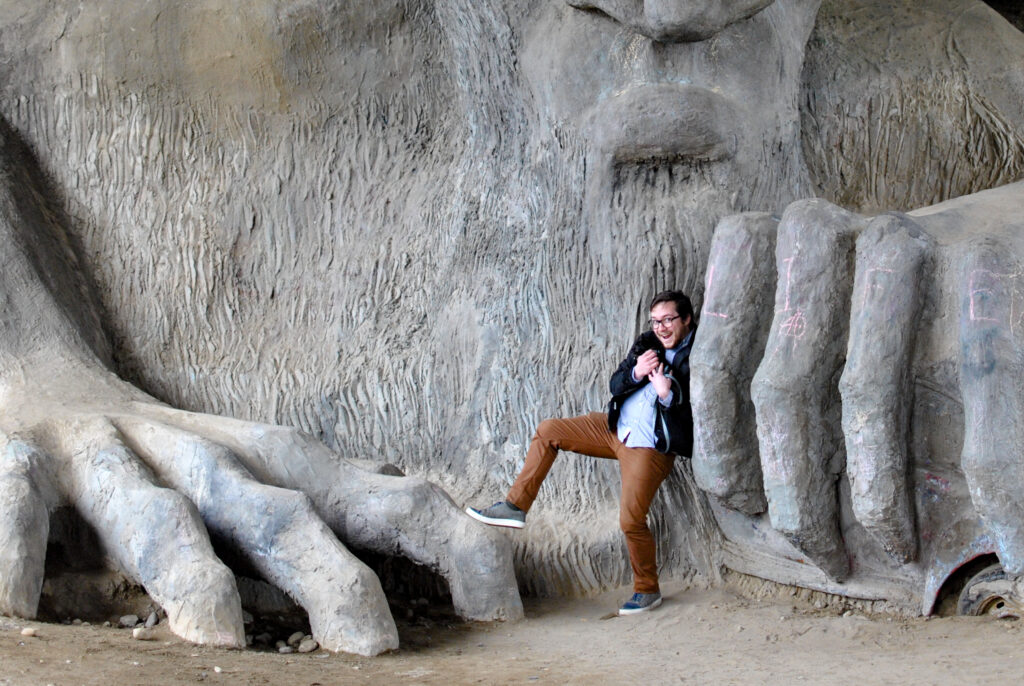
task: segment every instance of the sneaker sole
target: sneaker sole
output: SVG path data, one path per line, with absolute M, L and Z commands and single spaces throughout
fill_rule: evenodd
M 472 508 L 467 507 L 465 510 L 466 514 L 479 521 L 488 525 L 502 527 L 520 529 L 524 528 L 525 523 L 517 520 L 493 518 L 485 516 Z
M 662 598 L 659 598 L 648 606 L 642 608 L 628 609 L 620 608 L 618 612 L 619 616 L 626 616 L 645 612 L 653 610 L 662 604 Z

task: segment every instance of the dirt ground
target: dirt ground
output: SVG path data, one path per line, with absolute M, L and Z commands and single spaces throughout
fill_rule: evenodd
M 273 685 L 392 684 L 759 684 L 1018 684 L 1024 671 L 1024 634 L 1021 621 L 978 618 L 916 618 L 868 617 L 843 607 L 816 607 L 814 602 L 780 592 L 768 599 L 756 599 L 731 587 L 706 590 L 666 584 L 664 606 L 649 614 L 603 619 L 628 593 L 627 588 L 588 599 L 526 600 L 526 619 L 518 623 L 461 623 L 444 608 L 427 608 L 400 622 L 402 649 L 373 659 L 322 652 L 292 654 L 207 648 L 184 643 L 158 625 L 155 641 L 136 641 L 127 629 L 40 623 L 0 618 L 0 685 L 221 684 Z M 35 627 L 35 637 L 22 636 L 22 627 Z

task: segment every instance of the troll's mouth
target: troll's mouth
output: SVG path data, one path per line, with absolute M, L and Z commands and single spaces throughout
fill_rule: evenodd
M 710 161 L 730 158 L 735 152 L 738 120 L 734 105 L 721 95 L 700 86 L 661 83 L 640 85 L 622 91 L 602 100 L 588 112 L 587 124 L 592 140 L 602 152 L 611 155 L 615 161 L 635 161 L 649 159 L 679 158 Z

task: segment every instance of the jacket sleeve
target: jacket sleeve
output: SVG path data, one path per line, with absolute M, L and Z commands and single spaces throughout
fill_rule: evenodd
M 685 357 L 681 359 L 677 354 L 673 366 L 673 395 L 671 405 L 661 410 L 672 428 L 671 451 L 678 455 L 687 456 L 692 455 L 693 437 L 693 423 L 690 402 L 689 348 L 687 348 Z
M 673 380 L 672 388 L 673 392 L 672 401 L 670 407 L 685 406 L 689 413 L 689 391 L 690 371 L 689 358 L 692 347 L 692 338 L 691 343 L 684 351 L 680 351 L 674 360 L 674 364 L 670 364 Z
M 633 381 L 632 371 L 636 364 L 637 359 L 643 352 L 652 347 L 646 339 L 646 334 L 642 334 L 633 344 L 626 357 L 622 360 L 610 379 L 609 388 L 612 396 L 619 396 L 631 393 L 649 382 L 646 378 L 639 381 Z

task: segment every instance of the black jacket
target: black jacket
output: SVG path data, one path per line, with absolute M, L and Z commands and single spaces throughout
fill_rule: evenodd
M 655 449 L 661 452 L 689 457 L 692 453 L 693 425 L 689 392 L 689 357 L 694 339 L 696 326 L 688 343 L 678 351 L 671 365 L 666 362 L 664 347 L 652 331 L 646 331 L 637 338 L 626 357 L 611 376 L 610 383 L 611 400 L 608 405 L 608 424 L 611 431 L 616 432 L 623 401 L 650 381 L 645 378 L 637 382 L 633 381 L 632 372 L 638 357 L 650 348 L 656 350 L 660 361 L 666 364 L 671 378 L 673 394 L 671 405 L 666 408 L 659 402 L 655 402 L 656 416 L 654 431 L 656 439 Z

